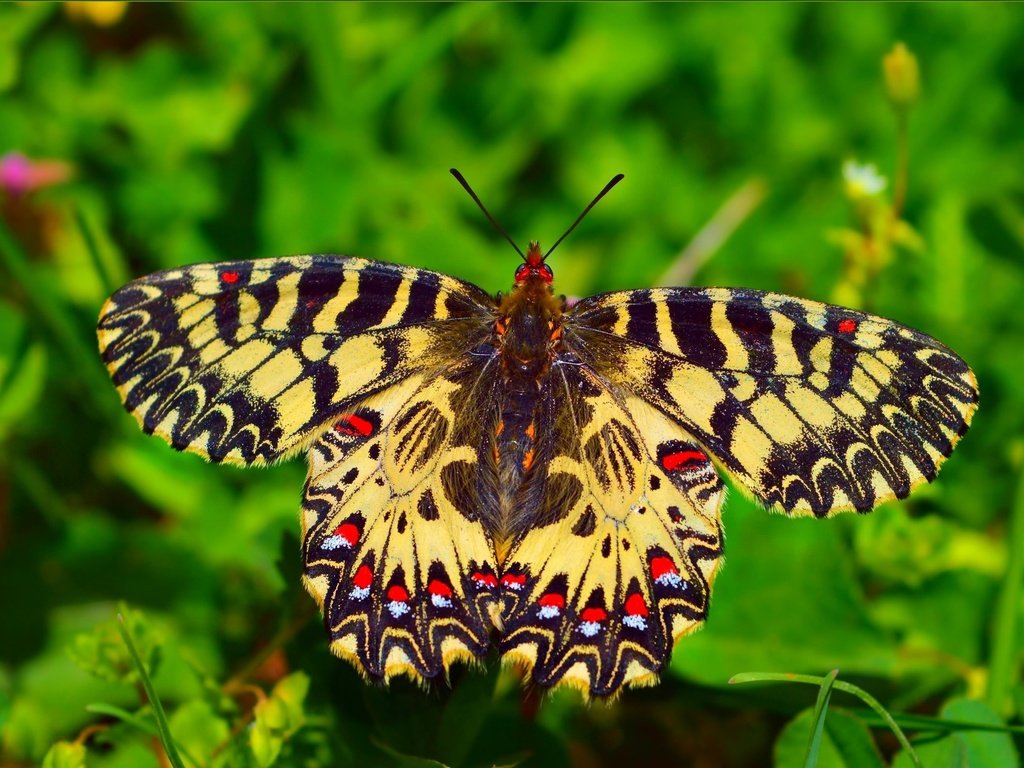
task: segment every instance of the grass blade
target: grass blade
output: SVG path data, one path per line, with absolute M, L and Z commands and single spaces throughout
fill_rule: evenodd
M 149 676 L 135 646 L 122 614 L 118 613 L 117 618 L 119 631 L 128 649 L 135 667 L 140 677 L 145 692 L 153 711 L 159 736 L 167 757 L 173 768 L 185 768 L 174 743 L 164 710 Z
M 1019 479 L 1011 513 L 1008 549 L 1010 558 L 998 599 L 993 630 L 993 641 L 988 677 L 987 704 L 1001 717 L 1005 716 L 1010 702 L 1010 689 L 1019 676 L 1018 663 L 1019 644 L 1017 634 L 1022 583 L 1024 583 L 1024 473 Z
M 819 690 L 813 714 L 813 723 L 805 761 L 805 768 L 813 768 L 817 766 L 824 726 L 832 690 L 838 674 L 838 669 L 834 669 L 824 677 Z

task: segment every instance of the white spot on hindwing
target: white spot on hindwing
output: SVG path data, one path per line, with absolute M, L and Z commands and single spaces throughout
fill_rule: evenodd
M 644 631 L 647 627 L 646 621 L 643 616 L 637 615 L 625 615 L 622 620 L 623 624 L 637 630 Z
M 409 604 L 403 601 L 391 600 L 393 601 L 388 602 L 386 607 L 391 615 L 396 619 L 410 612 Z
M 663 586 L 669 586 L 677 588 L 684 584 L 684 581 L 678 572 L 666 572 L 656 578 L 655 581 Z

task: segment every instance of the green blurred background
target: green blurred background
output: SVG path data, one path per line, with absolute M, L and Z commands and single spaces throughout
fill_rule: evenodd
M 892 711 L 996 723 L 1020 723 L 1024 525 L 1024 7 L 1012 5 L 407 5 L 6 3 L 0 6 L 0 689 L 0 766 L 37 765 L 57 741 L 48 764 L 106 766 L 165 766 L 113 618 L 122 600 L 179 742 L 196 765 L 526 765 L 802 766 L 815 690 L 806 686 L 728 686 L 729 676 L 744 671 L 839 672 L 876 695 Z M 681 642 L 660 687 L 626 693 L 616 704 L 584 706 L 574 693 L 523 701 L 514 675 L 465 671 L 424 693 L 403 681 L 375 690 L 328 653 L 325 636 L 300 585 L 297 510 L 305 469 L 300 461 L 260 472 L 209 466 L 143 435 L 122 409 L 95 352 L 94 321 L 106 295 L 133 276 L 184 263 L 316 252 L 348 253 L 446 271 L 495 291 L 508 288 L 517 259 L 446 172 L 458 166 L 515 239 L 551 243 L 613 173 L 627 176 L 552 258 L 559 290 L 574 295 L 676 282 L 769 289 L 860 306 L 923 330 L 955 348 L 977 371 L 983 398 L 974 426 L 935 484 L 870 515 L 811 522 L 768 515 L 733 492 L 724 512 L 728 551 L 705 630 Z M 820 765 L 910 765 L 889 732 L 866 729 L 856 700 L 836 693 Z M 1009 735 L 960 731 L 917 741 L 926 765 L 1017 765 L 1019 744 Z M 900 40 L 918 58 L 921 95 L 903 111 L 888 98 L 882 60 Z M 898 200 L 900 146 L 910 154 L 905 205 Z M 896 53 L 890 74 L 908 76 L 913 61 Z

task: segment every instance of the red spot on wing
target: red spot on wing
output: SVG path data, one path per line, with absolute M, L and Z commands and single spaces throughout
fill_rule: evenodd
M 538 603 L 543 607 L 551 607 L 560 609 L 564 608 L 565 602 L 565 598 L 561 595 L 557 593 L 546 593 L 540 597 Z
M 504 574 L 501 579 L 501 583 L 506 586 L 515 587 L 522 587 L 526 582 L 526 576 L 522 574 Z
M 597 622 L 604 621 L 607 617 L 606 611 L 600 607 L 591 607 L 583 610 L 580 617 L 583 622 Z
M 686 467 L 706 463 L 708 459 L 707 455 L 703 451 L 690 450 L 686 450 L 667 454 L 662 459 L 662 466 L 667 471 L 674 471 Z
M 851 319 L 843 319 L 838 323 L 837 328 L 840 333 L 853 333 L 857 328 L 857 322 Z
M 434 579 L 429 582 L 427 589 L 430 594 L 447 598 L 452 596 L 453 591 L 449 585 L 437 579 Z
M 234 271 L 222 271 L 220 276 L 223 281 L 228 284 L 232 284 L 236 283 L 239 279 L 239 273 Z
M 355 414 L 347 414 L 340 417 L 334 428 L 338 433 L 364 437 L 369 437 L 373 431 L 373 425 L 367 420 Z
M 494 574 L 477 571 L 472 574 L 471 579 L 480 586 L 492 588 L 497 587 L 498 582 Z
M 650 560 L 650 569 L 652 577 L 656 580 L 667 574 L 679 574 L 678 569 L 670 558 L 666 556 L 656 556 Z
M 372 572 L 370 568 L 367 564 L 363 564 L 357 570 L 353 578 L 353 584 L 356 588 L 365 589 L 369 587 L 372 582 Z
M 387 593 L 387 597 L 389 601 L 406 602 L 409 600 L 409 594 L 403 586 L 399 584 L 395 584 L 388 589 Z
M 632 593 L 627 599 L 624 606 L 625 612 L 630 615 L 637 616 L 647 616 L 649 612 L 643 597 L 640 593 Z
M 343 523 L 334 530 L 333 535 L 341 536 L 343 538 L 348 542 L 350 546 L 355 544 L 358 540 L 360 532 L 357 526 L 351 523 Z

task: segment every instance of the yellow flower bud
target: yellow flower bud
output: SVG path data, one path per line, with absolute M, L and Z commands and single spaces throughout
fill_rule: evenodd
M 69 0 L 64 3 L 65 10 L 70 17 L 77 21 L 85 21 L 100 26 L 106 27 L 117 23 L 122 17 L 127 9 L 128 3 L 120 0 Z
M 898 42 L 893 48 L 883 59 L 883 69 L 888 97 L 898 109 L 906 108 L 913 104 L 919 96 L 920 86 L 919 69 L 917 59 L 902 42 Z

